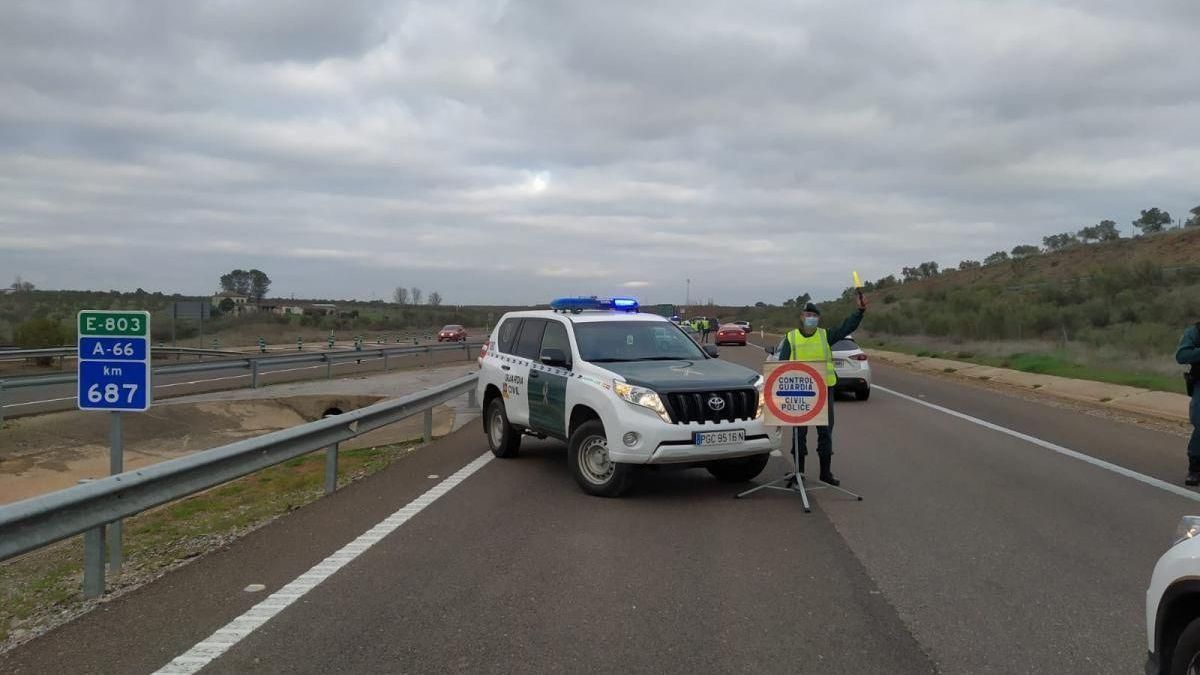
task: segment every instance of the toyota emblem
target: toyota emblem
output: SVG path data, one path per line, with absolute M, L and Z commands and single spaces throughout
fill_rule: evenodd
M 707 404 L 712 411 L 717 412 L 723 410 L 726 404 L 723 398 L 716 395 L 714 395 L 708 399 Z

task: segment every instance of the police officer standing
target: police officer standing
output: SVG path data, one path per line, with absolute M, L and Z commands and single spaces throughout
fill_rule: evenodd
M 838 328 L 828 331 L 820 327 L 820 310 L 812 301 L 806 304 L 802 313 L 802 327 L 791 331 L 783 338 L 778 348 L 778 357 L 780 361 L 792 360 L 825 363 L 827 384 L 830 389 L 828 399 L 828 425 L 817 427 L 817 452 L 820 463 L 820 480 L 830 485 L 841 485 L 831 472 L 832 440 L 832 431 L 834 423 L 834 398 L 832 388 L 837 381 L 831 347 L 851 334 L 859 327 L 868 305 L 865 296 L 858 294 L 857 309 Z M 804 473 L 804 464 L 807 453 L 807 426 L 792 427 L 792 439 L 794 455 L 799 457 L 798 472 Z
M 1175 358 L 1179 364 L 1192 366 L 1187 376 L 1188 392 L 1191 397 L 1189 415 L 1193 430 L 1187 450 L 1189 466 L 1185 484 L 1189 486 L 1200 485 L 1200 322 L 1187 329 L 1181 339 Z

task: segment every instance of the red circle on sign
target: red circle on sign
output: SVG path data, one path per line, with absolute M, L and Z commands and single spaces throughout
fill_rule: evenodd
M 776 418 L 788 423 L 797 425 L 805 423 L 818 415 L 825 407 L 828 394 L 825 386 L 818 385 L 816 393 L 817 403 L 810 412 L 800 415 L 796 415 L 782 411 L 778 406 L 772 394 L 775 384 L 782 375 L 789 372 L 800 371 L 809 375 L 818 383 L 823 383 L 824 379 L 814 368 L 803 362 L 789 362 L 773 371 L 764 384 L 764 390 L 765 404 Z

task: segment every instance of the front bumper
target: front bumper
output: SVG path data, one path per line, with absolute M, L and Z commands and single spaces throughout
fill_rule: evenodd
M 782 435 L 780 427 L 767 427 L 761 419 L 718 423 L 671 424 L 664 422 L 654 413 L 646 409 L 627 405 L 625 410 L 618 409 L 616 423 L 604 420 L 609 439 L 609 456 L 615 462 L 641 464 L 664 464 L 698 462 L 741 457 L 766 453 L 780 448 Z M 745 430 L 747 440 L 741 443 L 716 446 L 698 446 L 694 444 L 694 432 L 703 432 L 736 430 Z M 633 446 L 624 445 L 624 435 L 632 431 L 640 436 Z

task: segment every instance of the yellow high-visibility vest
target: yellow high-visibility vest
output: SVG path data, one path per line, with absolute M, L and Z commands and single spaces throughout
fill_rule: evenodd
M 787 334 L 787 338 L 789 346 L 789 360 L 812 362 L 826 362 L 826 384 L 831 387 L 837 383 L 837 378 L 831 350 L 825 329 L 819 327 L 814 334 L 807 337 L 798 329 L 794 329 Z

